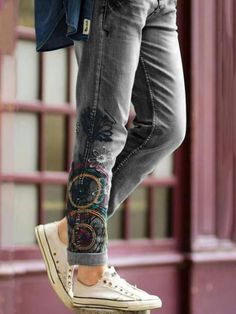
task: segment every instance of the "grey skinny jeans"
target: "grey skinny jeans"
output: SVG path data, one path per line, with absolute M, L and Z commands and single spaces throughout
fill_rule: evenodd
M 88 41 L 73 41 L 78 65 L 78 72 L 76 90 L 77 118 L 74 151 L 68 178 L 66 208 L 69 242 L 67 250 L 69 264 L 98 265 L 108 263 L 108 251 L 107 222 L 119 206 L 149 173 L 153 171 L 159 161 L 180 146 L 186 134 L 186 103 L 184 78 L 176 22 L 177 0 L 94 0 L 93 17 L 91 24 L 91 33 Z M 134 106 L 136 114 L 132 128 L 126 129 L 131 101 Z

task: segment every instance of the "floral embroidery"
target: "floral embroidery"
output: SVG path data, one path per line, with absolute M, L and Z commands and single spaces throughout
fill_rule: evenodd
M 110 163 L 108 162 L 112 162 L 112 154 L 110 149 L 108 149 L 104 146 L 100 147 L 102 148 L 95 148 L 92 150 L 92 154 L 93 156 L 88 159 L 89 163 L 90 163 L 90 167 L 95 167 L 95 169 L 97 165 L 101 165 L 106 166 Z
M 100 141 L 104 141 L 107 142 L 112 141 L 112 133 L 113 135 L 112 129 L 113 125 L 117 122 L 113 119 L 108 112 L 104 113 L 100 110 L 98 108 L 94 114 L 93 111 L 91 107 L 89 107 L 84 109 L 83 113 L 81 115 L 81 121 L 83 128 L 87 135 L 90 142 L 92 142 L 96 140 Z M 94 121 L 94 116 L 92 115 L 95 115 L 95 119 Z

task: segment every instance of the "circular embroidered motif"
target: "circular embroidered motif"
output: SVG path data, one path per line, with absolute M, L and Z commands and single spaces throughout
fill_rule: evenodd
M 93 228 L 93 227 L 88 224 L 84 223 L 79 223 L 81 224 L 76 224 L 73 231 L 72 238 L 73 243 L 76 249 L 83 250 L 89 250 L 95 243 L 96 238 L 96 234 Z
M 70 182 L 69 187 L 69 199 L 73 206 L 77 207 L 78 208 L 86 208 L 93 204 L 93 203 L 97 202 L 101 193 L 102 187 L 101 183 L 98 178 L 94 175 L 88 173 L 84 173 L 80 175 L 78 175 Z
M 92 210 L 82 210 L 74 213 L 76 223 L 72 229 L 69 229 L 71 234 L 71 240 L 70 242 L 72 246 L 72 251 L 84 251 L 97 252 L 101 251 L 102 247 L 106 244 L 107 238 L 106 219 L 101 214 L 96 211 Z
M 97 167 L 93 167 L 91 168 L 89 164 L 88 167 L 80 167 L 71 171 L 71 176 L 68 185 L 68 198 L 70 202 L 74 209 L 84 209 L 89 208 L 93 209 L 100 205 L 104 199 L 108 191 L 108 178 L 106 173 Z

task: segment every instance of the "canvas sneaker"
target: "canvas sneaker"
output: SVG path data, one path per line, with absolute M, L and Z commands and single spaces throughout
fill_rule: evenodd
M 108 266 L 101 277 L 96 284 L 89 286 L 82 283 L 75 278 L 73 285 L 73 296 L 72 298 L 74 307 L 86 308 L 113 309 L 118 309 L 126 311 L 147 310 L 161 307 L 162 303 L 161 299 L 157 296 L 148 294 L 148 293 L 130 284 L 124 279 L 120 277 L 113 266 Z
M 36 238 L 44 260 L 46 267 L 48 277 L 51 284 L 54 290 L 58 296 L 68 308 L 73 309 L 72 298 L 72 290 L 73 268 L 68 264 L 67 259 L 67 246 L 59 239 L 58 232 L 58 222 L 54 222 L 48 224 L 35 226 L 35 230 Z

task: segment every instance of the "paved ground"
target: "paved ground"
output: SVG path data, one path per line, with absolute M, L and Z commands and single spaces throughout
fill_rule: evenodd
M 113 310 L 101 309 L 79 309 L 75 311 L 75 314 L 108 314 L 150 314 L 150 311 L 122 311 L 116 310 L 118 311 Z

